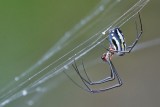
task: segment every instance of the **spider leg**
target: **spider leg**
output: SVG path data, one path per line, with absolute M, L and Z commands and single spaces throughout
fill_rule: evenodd
M 110 60 L 109 58 L 108 63 L 110 66 L 111 71 L 113 71 L 115 76 L 117 77 L 118 83 L 112 86 L 105 88 L 97 90 L 91 90 L 91 93 L 98 93 L 106 91 L 114 88 L 119 87 L 123 84 L 118 74 L 116 69 L 115 68 L 113 64 Z
M 81 75 L 79 70 L 75 61 L 74 60 L 74 64 L 72 64 L 73 67 L 79 76 L 82 80 L 83 83 L 84 81 L 86 85 L 86 83 L 90 85 L 101 84 L 106 82 L 111 81 L 115 79 L 114 73 L 111 69 L 111 76 L 110 76 L 98 81 L 91 81 L 91 80 L 88 75 L 84 66 L 84 64 L 82 60 L 83 69 L 87 78 L 87 80 Z
M 83 77 L 80 73 L 80 72 L 76 64 L 76 62 L 73 63 L 75 64 L 72 64 L 73 67 L 79 76 L 86 87 L 87 89 L 84 88 L 79 86 L 78 84 L 78 86 L 83 89 L 89 92 L 93 93 L 97 93 L 105 91 L 118 87 L 122 85 L 122 82 L 114 66 L 110 60 L 110 59 L 109 57 L 108 61 L 107 61 L 110 67 L 111 73 L 111 77 L 109 78 L 106 78 L 99 81 L 93 82 L 90 80 L 87 73 L 85 73 L 87 77 L 88 81 L 84 78 Z M 89 85 L 93 85 L 105 83 L 114 79 L 115 79 L 115 75 L 118 80 L 118 84 L 116 84 L 112 86 L 102 89 L 94 90 L 89 87 Z M 83 62 L 82 61 L 84 72 L 86 72 Z M 111 78 L 112 76 L 112 79 L 109 79 Z
M 81 79 L 85 86 L 87 87 L 87 90 L 85 90 L 90 92 L 91 90 L 90 87 L 87 84 L 86 82 L 87 80 L 84 79 L 81 75 L 78 68 L 77 67 L 75 60 L 74 60 L 74 64 L 72 64 L 73 67 Z M 74 65 L 75 64 L 75 65 Z
M 89 90 L 81 86 L 76 82 L 64 71 L 65 75 L 77 86 L 82 89 L 87 91 Z
M 78 68 L 77 67 L 75 60 L 74 59 L 74 64 L 72 64 L 72 66 L 79 76 L 86 87 L 87 88 L 85 88 L 81 86 L 76 82 L 64 71 L 64 72 L 69 79 L 77 86 L 82 89 L 88 92 L 92 92 L 92 89 L 88 86 L 86 82 L 87 80 L 84 79 L 81 75 Z M 87 74 L 86 73 L 86 75 L 87 75 Z M 88 77 L 87 76 L 87 78 L 88 78 Z
M 140 24 L 140 29 L 141 29 L 139 34 L 137 34 L 136 40 L 131 44 L 133 45 L 128 46 L 128 50 L 129 48 L 128 53 L 131 52 L 131 51 L 137 43 L 141 36 L 142 36 L 143 30 L 142 23 L 140 15 L 140 13 L 138 13 Z M 138 33 L 137 27 L 137 25 L 136 23 L 136 29 Z

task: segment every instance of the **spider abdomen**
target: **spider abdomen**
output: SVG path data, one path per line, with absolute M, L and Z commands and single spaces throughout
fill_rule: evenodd
M 111 29 L 109 32 L 109 41 L 110 47 L 114 49 L 116 54 L 120 56 L 125 55 L 123 54 L 125 53 L 120 51 L 125 51 L 126 49 L 126 45 L 122 31 L 118 28 L 113 28 L 115 29 Z

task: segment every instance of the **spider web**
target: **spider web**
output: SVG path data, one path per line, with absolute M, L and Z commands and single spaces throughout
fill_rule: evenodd
M 140 0 L 132 5 L 128 8 L 126 10 L 126 7 L 122 13 L 120 13 L 114 14 L 113 9 L 119 5 L 127 1 L 115 0 L 116 1 L 107 0 L 102 0 L 93 10 L 92 12 L 78 23 L 70 30 L 66 32 L 62 38 L 58 41 L 56 45 L 55 45 L 42 56 L 42 58 L 36 63 L 20 75 L 15 77 L 15 80 L 8 84 L 7 86 L 0 90 L 0 107 L 6 106 L 8 104 L 16 100 L 20 100 L 20 98 L 24 98 L 25 96 L 32 95 L 31 99 L 26 101 L 28 106 L 34 105 L 35 102 L 40 100 L 41 97 L 43 97 L 44 93 L 51 89 L 52 89 L 58 85 L 63 79 L 61 79 L 53 85 L 44 84 L 48 81 L 50 81 L 50 79 L 55 77 L 59 74 L 65 70 L 68 70 L 68 66 L 72 63 L 74 59 L 77 60 L 86 54 L 93 49 L 107 38 L 107 37 L 102 34 L 107 31 L 111 28 L 115 27 L 120 27 L 123 25 L 134 16 L 147 4 L 149 0 Z M 94 35 L 90 35 L 89 38 L 80 44 L 78 44 L 75 48 L 71 50 L 61 57 L 44 67 L 40 70 L 34 70 L 43 64 L 57 53 L 61 51 L 63 49 L 73 41 L 87 31 L 92 28 L 92 26 L 96 25 L 98 22 L 100 26 L 97 27 L 97 31 L 93 32 Z M 107 18 L 105 18 L 109 13 L 113 18 L 114 16 L 113 20 L 111 20 Z M 149 46 L 147 45 L 143 45 L 143 44 L 139 46 L 141 48 L 136 48 L 137 50 L 145 47 L 142 46 Z M 19 106 L 23 105 L 22 102 L 19 105 Z M 93 18 L 95 20 L 92 22 Z M 109 23 L 104 23 L 106 21 Z M 109 22 L 106 20 L 110 20 Z M 81 28 L 85 27 L 85 29 Z

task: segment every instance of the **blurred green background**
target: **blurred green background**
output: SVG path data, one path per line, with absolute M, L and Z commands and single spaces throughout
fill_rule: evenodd
M 60 38 L 64 36 L 65 32 L 69 31 L 71 29 L 84 18 L 89 14 L 90 14 L 100 1 L 98 0 L 81 0 L 77 1 L 71 0 L 66 1 L 46 0 L 30 0 L 26 1 L 14 0 L 15 1 L 7 0 L 2 0 L 0 3 L 0 59 L 0 66 L 1 76 L 0 87 L 3 88 L 9 83 L 14 80 L 14 78 L 22 73 L 36 63 L 49 49 L 55 45 Z M 121 107 L 150 107 L 159 106 L 160 95 L 159 91 L 160 91 L 159 77 L 160 73 L 159 67 L 160 53 L 159 45 L 156 46 L 151 47 L 129 54 L 124 57 L 118 57 L 114 59 L 114 63 L 123 81 L 123 86 L 107 92 L 96 94 L 91 94 L 84 91 L 78 88 L 63 74 L 58 76 L 47 84 L 51 85 L 53 81 L 53 87 L 46 90 L 48 91 L 39 97 L 34 98 L 34 94 L 29 95 L 25 98 L 17 99 L 7 105 L 8 107 L 27 106 L 27 101 L 32 98 L 35 103 L 31 106 L 40 107 L 80 107 L 84 106 L 93 107 L 103 107 L 107 106 L 114 107 L 118 106 Z M 144 33 L 139 43 L 155 39 L 159 39 L 160 29 L 159 31 L 160 20 L 159 22 L 160 17 L 159 10 L 160 1 L 156 0 L 151 0 L 145 8 L 140 12 L 142 17 Z M 79 42 L 84 41 L 88 37 L 84 35 L 80 35 L 78 38 L 72 39 L 74 44 L 70 44 L 68 47 L 63 49 L 51 59 L 48 63 L 44 64 L 45 65 L 57 59 L 71 49 L 77 45 L 77 41 Z M 134 19 L 131 20 L 121 27 L 125 35 L 134 35 L 126 41 L 131 41 L 134 39 L 135 29 Z M 124 5 L 126 7 L 133 4 L 126 1 Z M 109 13 L 107 16 L 113 15 L 111 9 Z M 121 9 L 122 7 L 116 7 L 112 9 Z M 98 69 L 104 70 L 99 65 Z M 61 80 L 61 82 L 55 82 Z M 54 84 L 56 86 L 53 88 Z

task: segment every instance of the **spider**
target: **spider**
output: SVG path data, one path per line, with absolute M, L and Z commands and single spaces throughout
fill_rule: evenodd
M 136 27 L 137 33 L 135 41 L 129 46 L 126 46 L 126 45 L 123 33 L 122 32 L 119 27 L 111 29 L 110 28 L 108 37 L 109 45 L 109 49 L 106 49 L 106 53 L 103 54 L 101 58 L 104 62 L 108 63 L 111 71 L 111 75 L 105 78 L 98 81 L 91 81 L 91 80 L 88 75 L 84 66 L 83 62 L 82 60 L 83 69 L 87 78 L 87 79 L 82 76 L 78 68 L 75 59 L 74 62 L 72 65 L 72 66 L 79 76 L 82 81 L 86 87 L 87 88 L 84 88 L 80 86 L 75 82 L 67 75 L 76 85 L 85 90 L 91 93 L 98 93 L 106 91 L 114 88 L 119 87 L 122 85 L 122 82 L 117 72 L 117 71 L 112 62 L 111 59 L 114 54 L 118 54 L 116 55 L 121 56 L 125 55 L 125 53 L 130 53 L 134 47 L 137 43 L 141 36 L 143 32 L 142 24 L 141 19 L 139 11 L 138 14 L 140 25 L 140 31 L 138 34 L 137 25 L 136 23 Z M 116 77 L 118 81 L 119 82 L 111 86 L 100 89 L 94 89 L 90 88 L 90 85 L 95 85 L 105 83 L 114 80 Z

